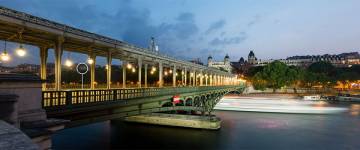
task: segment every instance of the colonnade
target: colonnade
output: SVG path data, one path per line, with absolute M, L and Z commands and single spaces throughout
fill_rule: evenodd
M 196 69 L 191 66 L 180 66 L 180 64 L 172 63 L 174 64 L 165 64 L 164 61 L 159 60 L 155 60 L 152 64 L 156 64 L 158 71 L 158 87 L 164 87 L 164 64 L 172 71 L 172 87 L 183 86 L 209 86 L 232 85 L 236 85 L 236 78 L 233 76 L 214 73 L 209 70 L 203 69 Z M 126 81 L 127 81 L 126 77 L 127 67 L 128 64 L 136 65 L 137 67 L 138 78 L 137 85 L 138 88 L 142 88 L 142 84 L 146 89 L 148 86 L 148 63 L 144 63 L 142 58 L 138 57 L 137 59 L 133 60 L 122 60 L 122 88 L 127 88 Z M 64 38 L 59 38 L 55 45 L 54 49 L 55 57 L 55 85 L 54 90 L 61 90 L 61 66 L 61 60 L 64 48 L 63 49 Z M 46 72 L 48 52 L 49 47 L 40 47 L 40 73 L 41 79 L 46 80 L 47 78 Z M 96 55 L 95 53 L 90 53 L 88 57 L 94 61 L 90 65 L 90 89 L 95 89 L 95 77 Z M 106 84 L 106 88 L 109 89 L 111 88 L 111 65 L 113 57 L 111 51 L 109 50 L 106 57 L 107 63 L 107 69 L 106 76 L 107 80 Z M 178 69 L 181 73 L 181 82 L 179 85 L 177 82 Z M 145 71 L 144 74 L 144 81 L 142 81 L 142 72 L 143 66 Z M 43 85 L 43 89 L 45 90 L 45 85 Z

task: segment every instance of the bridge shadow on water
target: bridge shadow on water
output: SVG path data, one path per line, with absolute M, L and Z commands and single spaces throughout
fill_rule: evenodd
M 53 137 L 53 146 L 54 150 L 61 149 L 163 149 L 246 149 L 272 149 L 277 150 L 282 149 L 286 150 L 293 149 L 325 149 L 329 150 L 350 149 L 360 149 L 360 143 L 357 141 L 360 136 L 360 104 L 330 104 L 335 107 L 350 108 L 347 112 L 332 114 L 299 114 L 277 113 L 242 112 L 238 111 L 216 111 L 213 113 L 222 119 L 222 129 L 214 131 L 174 127 L 160 126 L 145 124 L 130 123 L 119 120 L 115 120 L 66 129 L 57 133 Z
M 71 128 L 61 131 L 53 136 L 53 147 L 56 149 L 217 149 L 219 135 L 218 131 L 184 128 L 178 127 L 160 126 L 154 125 L 125 122 L 121 120 L 111 120 L 113 121 L 108 121 L 79 127 Z

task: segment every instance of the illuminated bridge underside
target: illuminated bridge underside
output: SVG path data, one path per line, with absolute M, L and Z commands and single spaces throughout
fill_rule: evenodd
M 192 82 L 192 86 L 197 86 L 208 85 L 212 86 L 217 85 L 237 85 L 236 75 L 221 70 L 177 59 L 146 48 L 137 47 L 128 43 L 93 33 L 52 21 L 14 10 L 6 8 L 0 6 L 0 39 L 9 41 L 29 44 L 39 47 L 40 51 L 40 73 L 41 79 L 47 80 L 46 67 L 48 53 L 48 49 L 54 49 L 55 62 L 55 85 L 54 90 L 59 92 L 62 88 L 61 71 L 62 64 L 61 63 L 63 51 L 68 51 L 86 54 L 93 60 L 98 56 L 102 56 L 107 58 L 107 65 L 110 66 L 113 59 L 119 59 L 123 62 L 123 88 L 126 88 L 126 69 L 124 65 L 129 64 L 136 64 L 138 76 L 137 86 L 141 88 L 143 83 L 147 88 L 147 69 L 148 65 L 154 66 L 158 66 L 158 87 L 163 87 L 164 83 L 163 73 L 164 67 L 168 68 L 172 68 L 174 72 L 182 70 L 183 81 L 181 86 L 186 86 L 187 80 Z M 90 79 L 91 89 L 95 91 L 95 60 L 90 66 Z M 111 66 L 107 69 L 107 89 L 111 89 Z M 173 87 L 177 87 L 176 77 L 176 73 L 173 73 Z M 144 67 L 144 80 L 142 80 L 142 67 Z M 187 77 L 188 71 L 191 76 Z M 44 91 L 46 86 L 43 84 Z
M 46 110 L 49 117 L 66 119 L 71 120 L 70 126 L 74 126 L 113 119 L 135 115 L 156 112 L 163 112 L 177 110 L 207 112 L 211 112 L 216 103 L 220 100 L 222 96 L 231 91 L 241 91 L 243 87 L 239 86 L 218 86 L 214 87 L 194 87 L 172 88 L 155 88 L 133 89 L 92 90 L 66 91 L 47 91 L 43 92 L 43 106 Z M 172 99 L 173 95 L 179 95 L 181 100 L 179 104 L 173 104 Z

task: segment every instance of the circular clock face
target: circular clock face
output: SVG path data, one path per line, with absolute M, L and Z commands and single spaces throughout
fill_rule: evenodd
M 79 63 L 76 68 L 77 72 L 80 74 L 86 74 L 88 72 L 88 68 L 87 64 L 83 63 Z

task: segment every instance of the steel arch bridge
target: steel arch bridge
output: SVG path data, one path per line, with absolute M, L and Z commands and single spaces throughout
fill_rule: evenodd
M 125 89 L 99 90 L 87 90 L 65 91 L 43 91 L 43 107 L 47 112 L 48 117 L 66 119 L 71 121 L 69 126 L 74 126 L 124 117 L 155 112 L 164 112 L 177 110 L 201 112 L 202 114 L 211 112 L 216 104 L 227 92 L 235 91 L 242 92 L 245 86 L 240 85 L 238 86 L 225 86 L 203 87 L 162 88 Z M 174 95 L 180 95 L 180 103 L 174 104 L 172 99 Z

